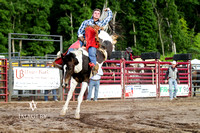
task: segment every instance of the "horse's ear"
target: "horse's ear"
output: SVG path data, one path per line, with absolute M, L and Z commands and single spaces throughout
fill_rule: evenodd
M 65 58 L 64 57 L 64 56 L 61 52 L 61 59 Z

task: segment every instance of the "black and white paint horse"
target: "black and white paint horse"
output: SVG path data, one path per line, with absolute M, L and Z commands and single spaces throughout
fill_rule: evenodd
M 89 65 L 87 64 L 90 62 L 87 51 L 81 48 L 77 50 L 70 52 L 68 55 L 62 56 L 63 64 L 63 69 L 64 73 L 63 78 L 63 86 L 65 86 L 69 81 L 70 79 L 70 88 L 65 104 L 62 109 L 60 113 L 61 116 L 65 115 L 67 110 L 68 110 L 68 105 L 74 91 L 78 83 L 82 83 L 82 87 L 80 93 L 78 97 L 78 104 L 75 113 L 75 117 L 76 119 L 80 119 L 80 106 L 82 102 L 83 98 L 83 96 L 87 88 L 90 76 L 91 76 L 91 69 Z M 101 44 L 100 48 L 98 49 L 96 54 L 97 56 L 97 62 L 99 65 L 99 67 L 101 67 L 104 61 L 108 58 L 109 58 L 112 52 L 113 48 L 113 44 L 112 42 L 116 40 L 117 37 L 115 36 L 111 36 L 106 32 L 102 30 L 99 34 L 98 36 L 100 40 Z

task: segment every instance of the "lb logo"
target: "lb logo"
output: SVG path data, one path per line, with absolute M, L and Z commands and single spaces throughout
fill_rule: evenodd
M 21 68 L 21 70 L 16 69 L 16 78 L 20 79 L 24 77 L 24 72 Z

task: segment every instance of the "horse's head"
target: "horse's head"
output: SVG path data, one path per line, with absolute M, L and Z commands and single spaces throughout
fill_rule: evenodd
M 74 68 L 76 64 L 77 65 L 79 63 L 77 59 L 75 54 L 71 53 L 67 54 L 69 55 L 62 56 L 64 55 L 62 53 L 61 56 L 63 62 L 62 66 L 63 70 L 62 68 L 63 72 L 63 81 L 62 85 L 63 87 L 67 84 L 68 84 L 69 81 L 71 77 L 74 72 Z

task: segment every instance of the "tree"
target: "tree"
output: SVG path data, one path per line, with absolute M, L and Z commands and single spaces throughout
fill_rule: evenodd
M 162 27 L 163 17 L 162 13 L 157 6 L 157 0 L 151 0 L 152 5 L 154 9 L 156 17 L 157 17 L 157 21 L 158 31 L 160 41 L 162 49 L 162 53 L 164 57 L 165 55 L 165 51 L 163 39 L 162 34 Z
M 185 19 L 188 25 L 189 29 L 194 29 L 194 32 L 198 33 L 200 28 L 200 16 L 199 18 L 200 10 L 200 1 L 198 0 L 185 0 L 183 1 L 175 1 L 175 3 L 177 6 L 177 10 L 179 11 L 179 15 Z
M 134 5 L 135 3 L 131 1 L 127 1 L 125 0 L 121 5 L 122 14 L 126 15 L 125 16 L 123 20 L 124 20 L 123 23 L 124 23 L 123 27 L 126 28 L 126 32 L 127 30 L 126 34 L 128 42 L 128 46 L 127 47 L 129 46 L 134 47 L 132 46 L 136 47 L 137 46 L 136 39 L 136 28 L 135 23 L 138 21 L 137 18 L 135 11 L 135 5 Z
M 2 53 L 9 51 L 7 50 L 8 46 L 8 34 L 9 32 L 13 32 L 11 26 L 12 28 L 11 18 L 10 3 L 6 0 L 2 0 L 0 4 L 0 23 L 1 21 L 0 26 L 0 52 L 4 52 Z
M 26 27 L 27 27 L 25 32 L 32 34 L 50 34 L 50 28 L 51 28 L 48 21 L 48 17 L 50 13 L 50 8 L 51 8 L 53 3 L 52 0 L 47 1 L 43 0 L 28 0 L 30 1 L 26 1 L 26 3 L 27 11 L 26 16 L 23 22 L 24 22 Z M 28 47 L 26 51 L 27 54 L 30 55 L 44 55 L 48 53 L 52 53 L 54 50 L 53 43 L 51 42 L 28 42 L 26 47 Z
M 200 56 L 200 33 L 198 33 L 194 38 L 194 42 L 192 46 L 189 48 L 188 52 L 189 52 L 193 54 L 192 57 L 194 58 L 198 58 L 199 60 Z
M 137 12 L 138 22 L 136 26 L 137 27 L 138 45 L 137 47 L 142 50 L 140 51 L 143 52 L 157 51 L 157 42 L 158 38 L 157 31 L 157 22 L 156 17 L 153 11 L 153 7 L 151 3 L 152 2 L 150 2 L 146 0 L 142 0 L 144 1 L 139 1 L 137 7 L 139 4 L 139 8 Z

